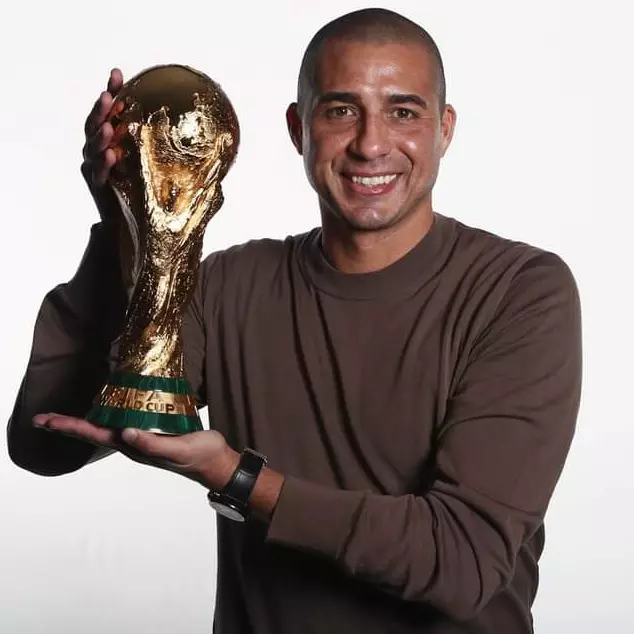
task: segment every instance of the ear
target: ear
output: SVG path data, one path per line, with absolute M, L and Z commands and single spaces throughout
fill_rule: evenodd
M 455 109 L 449 104 L 447 104 L 444 109 L 441 121 L 441 156 L 444 156 L 451 142 L 455 128 L 457 117 Z
M 293 144 L 300 155 L 302 154 L 302 122 L 298 110 L 298 103 L 291 103 L 287 109 L 286 114 L 287 127 Z

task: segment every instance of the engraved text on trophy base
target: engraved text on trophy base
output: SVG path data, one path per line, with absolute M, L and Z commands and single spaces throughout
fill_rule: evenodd
M 197 411 L 193 397 L 188 394 L 176 394 L 152 390 L 151 391 L 141 390 L 135 388 L 107 385 L 102 391 L 98 401 L 100 405 L 161 414 L 177 414 L 195 416 Z

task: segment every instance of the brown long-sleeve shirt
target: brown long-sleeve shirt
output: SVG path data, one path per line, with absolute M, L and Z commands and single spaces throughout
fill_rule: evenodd
M 269 526 L 254 522 L 246 526 L 219 518 L 216 629 L 220 634 L 327 633 L 525 634 L 532 631 L 531 606 L 537 589 L 538 562 L 544 543 L 543 518 L 573 437 L 581 387 L 580 298 L 571 272 L 559 256 L 478 230 L 437 214 L 431 231 L 410 253 L 384 271 L 347 276 L 331 268 L 320 253 L 318 229 L 283 241 L 257 240 L 205 258 L 183 329 L 187 371 L 201 404 L 208 404 L 211 422 L 237 451 L 247 445 L 267 454 L 270 466 L 287 477 Z M 86 293 L 91 279 L 114 292 L 112 261 L 97 228 L 77 278 L 53 291 L 44 302 L 36 326 L 33 353 L 9 430 L 9 445 L 14 459 L 28 469 L 51 474 L 79 468 L 91 454 L 79 445 L 50 446 L 50 434 L 28 429 L 28 419 L 38 411 L 80 412 L 105 377 L 104 351 L 121 318 L 121 297 L 105 320 L 102 313 L 108 293 Z M 79 388 L 71 379 L 82 373 Z

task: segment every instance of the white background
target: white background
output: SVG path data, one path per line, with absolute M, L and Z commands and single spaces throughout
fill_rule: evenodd
M 413 0 L 384 4 L 423 24 L 437 40 L 446 64 L 449 99 L 459 113 L 454 143 L 443 163 L 434 208 L 464 222 L 557 251 L 572 267 L 581 291 L 584 321 L 585 385 L 577 436 L 547 517 L 547 540 L 535 613 L 537 634 L 625 634 L 634 630 L 631 602 L 633 557 L 631 504 L 634 497 L 631 451 L 634 446 L 631 358 L 632 233 L 633 47 L 628 42 L 628 2 Z M 282 236 L 310 228 L 318 222 L 316 201 L 285 131 L 284 110 L 294 96 L 296 75 L 305 45 L 322 23 L 363 4 L 348 1 L 294 2 L 131 2 L 126 3 L 12 2 L 3 11 L 0 138 L 2 244 L 0 418 L 7 421 L 28 356 L 36 311 L 45 292 L 74 273 L 96 214 L 79 173 L 84 119 L 106 82 L 110 66 L 119 65 L 127 78 L 150 65 L 174 61 L 201 68 L 221 83 L 232 100 L 242 125 L 240 156 L 224 184 L 226 203 L 206 233 L 205 252 L 259 236 Z M 215 520 L 201 487 L 173 474 L 142 467 L 117 455 L 72 475 L 46 479 L 20 470 L 9 461 L 4 436 L 0 442 L 0 630 L 1 634 L 210 633 L 215 589 Z

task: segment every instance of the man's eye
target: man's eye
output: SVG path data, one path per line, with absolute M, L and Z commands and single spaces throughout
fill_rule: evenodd
M 327 115 L 332 118 L 343 118 L 349 116 L 353 114 L 351 106 L 338 106 L 331 108 L 327 111 Z
M 407 108 L 397 108 L 391 113 L 395 118 L 402 119 L 412 119 L 418 116 L 415 112 Z

